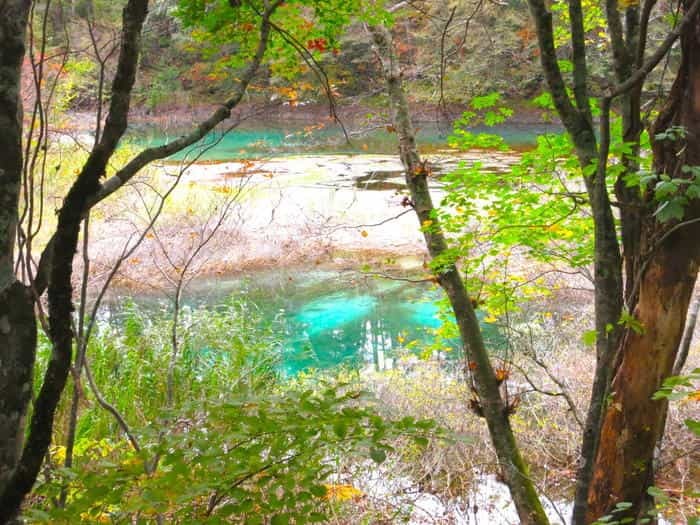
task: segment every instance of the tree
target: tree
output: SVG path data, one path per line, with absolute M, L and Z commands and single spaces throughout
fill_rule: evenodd
M 0 139 L 0 199 L 2 206 L 0 213 L 0 321 L 0 387 L 3 392 L 0 409 L 0 523 L 6 523 L 16 517 L 22 502 L 33 486 L 51 441 L 54 414 L 70 370 L 74 337 L 72 326 L 72 288 L 73 258 L 76 251 L 81 222 L 90 208 L 116 191 L 152 161 L 164 158 L 196 142 L 229 116 L 240 100 L 263 60 L 271 32 L 271 17 L 282 2 L 266 3 L 255 15 L 259 28 L 248 62 L 244 64 L 234 93 L 216 109 L 211 116 L 191 132 L 162 146 L 145 149 L 103 182 L 107 167 L 127 126 L 128 115 L 140 52 L 141 31 L 148 11 L 148 0 L 129 0 L 123 11 L 119 53 L 105 123 L 98 122 L 95 145 L 66 195 L 59 213 L 55 231 L 43 252 L 35 273 L 30 271 L 24 282 L 15 276 L 16 259 L 27 254 L 16 254 L 16 241 L 22 235 L 20 201 L 21 191 L 35 191 L 24 169 L 29 161 L 25 156 L 22 138 L 21 66 L 25 55 L 25 42 L 32 4 L 30 0 L 17 0 L 0 5 L 0 61 L 2 69 L 0 88 L 0 118 L 5 131 Z M 38 395 L 33 404 L 27 435 L 25 440 L 25 419 L 29 405 L 36 350 L 37 319 L 35 309 L 46 290 L 48 294 L 48 326 L 53 352 Z M 32 268 L 32 260 L 27 260 L 25 267 Z
M 661 432 L 667 403 L 651 399 L 672 370 L 700 260 L 700 250 L 694 239 L 698 239 L 700 211 L 694 169 L 697 164 L 698 107 L 690 102 L 700 95 L 694 78 L 698 73 L 699 3 L 687 1 L 679 2 L 684 15 L 655 52 L 646 53 L 648 27 L 656 2 L 630 3 L 606 2 L 604 6 L 615 74 L 615 83 L 600 96 L 600 138 L 596 138 L 592 113 L 583 2 L 572 0 L 567 5 L 573 67 L 570 92 L 561 69 L 554 44 L 553 13 L 542 0 L 528 0 L 535 21 L 543 71 L 557 111 L 573 143 L 584 178 L 595 227 L 594 268 L 597 366 L 581 449 L 582 461 L 577 481 L 573 523 L 589 523 L 612 510 L 620 501 L 633 504 L 625 514 L 636 519 L 643 515 L 646 490 L 653 481 L 653 450 Z M 653 173 L 640 181 L 639 165 L 640 139 L 645 124 L 641 107 L 644 81 L 666 55 L 680 37 L 681 64 L 663 109 L 650 129 L 653 151 Z M 622 141 L 628 145 L 621 170 L 609 171 L 610 113 L 613 102 L 622 119 Z M 619 209 L 619 229 L 616 221 L 614 208 Z M 611 202 L 611 187 L 617 201 Z M 678 136 L 672 130 L 683 130 Z
M 216 2 L 181 0 L 176 11 L 183 24 L 202 37 L 202 46 L 217 50 L 217 61 L 233 75 L 231 96 L 217 105 L 209 117 L 187 133 L 163 145 L 144 149 L 117 169 L 112 168 L 118 144 L 126 130 L 141 51 L 141 33 L 148 11 L 148 0 L 127 0 L 123 13 L 116 64 L 104 123 L 102 117 L 102 89 L 108 74 L 106 64 L 112 52 L 101 55 L 92 31 L 90 36 L 99 66 L 99 83 L 94 145 L 65 196 L 54 231 L 36 263 L 29 247 L 35 234 L 31 219 L 44 213 L 43 201 L 33 210 L 35 192 L 43 183 L 34 179 L 35 159 L 48 149 L 45 111 L 50 107 L 51 93 L 42 95 L 48 20 L 56 15 L 49 0 L 45 2 L 39 42 L 35 42 L 32 22 L 38 4 L 28 0 L 16 0 L 0 5 L 0 68 L 0 120 L 6 131 L 0 139 L 0 244 L 0 386 L 3 392 L 0 407 L 0 524 L 13 520 L 34 483 L 50 444 L 56 409 L 72 366 L 77 377 L 81 375 L 84 352 L 79 343 L 75 364 L 72 359 L 75 336 L 72 329 L 73 263 L 81 227 L 91 208 L 115 193 L 152 161 L 163 159 L 198 142 L 227 118 L 239 103 L 265 59 L 270 70 L 288 79 L 305 67 L 317 75 L 329 95 L 332 89 L 317 61 L 319 53 L 335 45 L 335 37 L 357 12 L 372 12 L 373 3 L 314 0 L 252 0 L 244 2 Z M 52 343 L 52 355 L 31 411 L 29 425 L 24 424 L 29 409 L 37 343 L 37 321 L 41 322 Z M 36 97 L 24 146 L 22 108 L 22 65 L 27 41 Z M 42 298 L 47 292 L 49 307 L 47 319 L 42 312 Z M 92 6 L 79 16 L 95 16 Z M 220 53 L 223 45 L 232 53 Z M 38 137 L 33 134 L 37 118 Z M 40 52 L 35 56 L 35 43 Z
M 525 524 L 547 524 L 548 520 L 529 472 L 528 467 L 519 450 L 509 419 L 510 408 L 501 395 L 498 378 L 491 364 L 489 353 L 484 343 L 478 319 L 461 274 L 455 262 L 449 259 L 447 242 L 441 226 L 437 219 L 428 185 L 429 167 L 426 161 L 422 161 L 419 155 L 407 100 L 403 85 L 399 64 L 393 52 L 393 41 L 390 33 L 385 26 L 376 25 L 371 27 L 370 31 L 381 61 L 386 84 L 386 89 L 393 112 L 393 124 L 399 138 L 399 152 L 404 171 L 405 180 L 410 193 L 409 205 L 413 208 L 421 225 L 429 254 L 436 265 L 437 281 L 446 293 L 457 323 L 468 363 L 473 363 L 473 373 L 478 396 L 477 409 L 485 418 L 505 482 L 508 486 L 521 522 Z
M 700 261 L 700 251 L 697 246 L 699 184 L 696 173 L 697 108 L 687 102 L 696 97 L 694 79 L 698 39 L 698 3 L 682 2 L 683 14 L 654 53 L 645 53 L 654 2 L 618 6 L 615 1 L 604 4 L 616 80 L 600 96 L 600 133 L 596 136 L 592 93 L 596 84 L 587 65 L 589 33 L 596 28 L 584 14 L 583 2 L 574 0 L 556 9 L 568 23 L 572 73 L 567 81 L 557 53 L 552 8 L 540 0 L 530 0 L 544 74 L 554 104 L 573 146 L 578 165 L 575 170 L 582 178 L 593 220 L 596 368 L 583 436 L 573 519 L 574 523 L 589 523 L 614 510 L 617 516 L 638 519 L 646 513 L 647 488 L 653 483 L 653 450 L 664 428 L 666 401 L 651 398 L 672 371 Z M 373 30 L 373 37 L 382 55 L 408 186 L 432 256 L 438 259 L 437 278 L 450 299 L 469 358 L 476 361 L 476 371 L 489 368 L 488 356 L 479 357 L 479 325 L 463 322 L 473 315 L 464 286 L 447 251 L 442 226 L 437 222 L 424 178 L 425 167 L 418 156 L 396 62 L 391 56 L 391 35 Z M 679 37 L 681 60 L 677 76 L 666 103 L 650 130 L 653 154 L 652 173 L 642 171 L 642 140 L 645 123 L 642 107 L 643 84 L 653 70 L 668 55 Z M 493 427 L 503 413 L 484 411 L 502 468 L 526 473 L 525 466 L 512 459 L 520 456 L 513 440 L 510 461 L 497 442 L 508 431 Z M 525 499 L 515 478 L 504 475 L 522 520 L 547 519 L 538 514 L 539 502 L 534 491 Z M 611 159 L 611 107 L 621 116 L 619 165 Z M 502 402 L 497 390 L 489 389 L 489 378 L 475 373 L 481 403 Z M 598 6 L 587 4 L 586 9 L 595 11 Z

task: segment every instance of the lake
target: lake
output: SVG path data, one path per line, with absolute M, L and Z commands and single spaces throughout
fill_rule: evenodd
M 396 356 L 407 353 L 431 355 L 430 346 L 435 344 L 435 330 L 441 326 L 440 302 L 445 295 L 440 288 L 430 283 L 415 283 L 370 276 L 357 272 L 343 272 L 323 270 L 277 270 L 260 271 L 236 278 L 202 279 L 193 282 L 186 295 L 186 303 L 192 306 L 214 307 L 231 297 L 251 302 L 259 308 L 265 323 L 270 323 L 282 348 L 279 370 L 288 377 L 306 369 L 329 369 L 342 364 L 358 370 L 368 366 L 377 369 L 393 368 Z M 156 296 L 145 295 L 128 298 L 146 308 L 167 309 L 167 301 Z M 442 359 L 453 359 L 460 354 L 458 340 L 443 342 L 439 351 Z M 491 345 L 498 346 L 504 343 L 494 326 L 484 324 L 485 334 Z M 119 304 L 126 296 L 117 296 L 110 306 L 112 322 L 119 322 Z
M 171 157 L 174 161 L 192 157 L 195 152 L 203 151 L 198 159 L 204 161 L 225 161 L 243 158 L 259 158 L 292 154 L 323 154 L 356 153 L 395 154 L 397 150 L 397 135 L 381 127 L 360 134 L 352 133 L 350 143 L 347 142 L 340 127 L 332 123 L 320 128 L 304 122 L 294 121 L 284 123 L 278 122 L 246 122 L 229 132 L 214 131 L 195 145 Z M 474 127 L 471 131 L 498 134 L 512 147 L 521 149 L 534 146 L 538 135 L 561 131 L 560 127 L 548 123 L 532 124 L 509 123 L 490 127 Z M 445 148 L 450 129 L 435 122 L 421 122 L 416 125 L 418 145 L 425 151 Z M 129 138 L 140 146 L 157 146 L 175 138 L 188 130 L 173 130 L 170 134 L 155 128 L 141 127 L 131 131 Z
M 406 351 L 425 355 L 437 352 L 442 358 L 450 359 L 459 354 L 459 341 L 446 341 L 437 350 L 435 332 L 442 324 L 439 313 L 444 292 L 434 285 L 370 277 L 359 272 L 278 269 L 231 278 L 205 279 L 193 283 L 189 291 L 189 304 L 213 308 L 232 295 L 253 303 L 259 307 L 266 322 L 271 322 L 282 345 L 281 371 L 288 376 L 310 368 L 327 369 L 341 365 L 359 368 L 369 366 L 379 369 L 391 368 L 399 354 Z M 334 124 L 320 128 L 293 121 L 288 123 L 247 122 L 229 133 L 213 132 L 197 145 L 170 158 L 174 160 L 191 159 L 195 152 L 203 151 L 198 161 L 230 162 L 246 158 L 258 158 L 269 164 L 258 168 L 264 181 L 268 171 L 275 174 L 274 183 L 281 177 L 285 185 L 285 203 L 294 204 L 288 218 L 290 223 L 299 223 L 299 201 L 330 202 L 346 212 L 359 224 L 381 223 L 390 207 L 385 200 L 402 187 L 400 166 L 394 166 L 388 160 L 396 160 L 397 136 L 382 127 L 355 138 L 347 145 L 340 128 Z M 508 124 L 472 130 L 500 134 L 512 147 L 534 146 L 538 134 L 557 131 L 555 125 Z M 416 125 L 419 144 L 428 151 L 445 150 L 448 131 L 432 121 Z M 142 146 L 158 145 L 174 138 L 177 133 L 167 134 L 157 129 L 142 128 L 131 131 L 132 139 Z M 201 167 L 189 178 L 199 184 L 220 183 L 225 177 L 216 173 L 217 169 L 230 168 L 223 164 Z M 366 249 L 374 239 L 383 247 L 394 245 L 377 227 L 362 242 Z M 491 347 L 503 345 L 502 339 L 493 325 L 484 324 L 485 333 Z M 246 210 L 267 209 L 269 204 L 259 199 L 248 204 Z M 391 234 L 394 244 L 411 236 L 398 232 L 394 224 Z M 407 227 L 415 238 L 418 233 L 414 217 L 406 217 Z M 158 300 L 152 297 L 135 297 L 137 303 L 158 305 Z M 287 217 L 283 204 L 279 204 L 274 217 L 278 222 Z M 364 171 L 357 166 L 364 158 L 373 161 Z M 288 231 L 278 225 L 272 228 L 267 224 L 265 232 Z M 368 210 L 383 213 L 382 217 L 364 217 Z M 339 233 L 360 238 L 352 228 Z M 302 180 L 296 193 L 293 181 Z M 489 153 L 476 153 L 485 160 Z M 364 202 L 373 193 L 374 202 Z M 362 203 L 360 212 L 352 208 Z M 375 158 L 379 154 L 392 157 Z

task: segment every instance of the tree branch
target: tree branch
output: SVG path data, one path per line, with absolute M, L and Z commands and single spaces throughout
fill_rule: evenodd
M 696 14 L 700 11 L 700 0 L 695 0 L 691 6 L 686 12 L 680 23 L 669 33 L 662 43 L 652 55 L 637 69 L 623 82 L 612 88 L 606 97 L 612 99 L 626 92 L 645 80 L 647 76 L 658 64 L 666 55 L 679 37 L 684 28 L 691 23 Z

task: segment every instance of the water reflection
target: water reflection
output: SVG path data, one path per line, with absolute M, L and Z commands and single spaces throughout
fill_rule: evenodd
M 439 301 L 443 298 L 442 289 L 426 283 L 407 283 L 369 277 L 360 274 L 317 271 L 289 273 L 276 272 L 259 272 L 240 279 L 204 279 L 194 282 L 189 292 L 189 306 L 214 307 L 232 296 L 255 304 L 262 314 L 264 322 L 272 325 L 283 347 L 281 369 L 284 374 L 293 375 L 307 368 L 327 369 L 341 364 L 361 368 L 369 365 L 381 370 L 392 368 L 399 353 L 405 351 L 418 353 L 435 344 L 435 329 L 441 325 Z M 136 303 L 163 312 L 167 304 L 150 297 L 135 297 Z M 440 342 L 448 358 L 459 355 L 459 341 Z M 114 305 L 103 313 L 105 321 L 112 322 L 119 318 Z M 493 328 L 487 332 L 491 339 L 499 336 Z
M 309 131 L 307 121 L 269 121 L 256 124 L 245 123 L 223 137 L 219 131 L 210 133 L 196 145 L 170 157 L 174 159 L 189 158 L 198 147 L 209 146 L 200 160 L 218 161 L 272 155 L 307 153 L 373 153 L 396 154 L 396 136 L 383 128 L 373 130 L 348 144 L 339 126 L 329 126 Z M 518 148 L 535 146 L 537 135 L 550 132 L 557 132 L 561 129 L 553 124 L 531 123 L 506 123 L 491 127 L 476 127 L 470 130 L 476 133 L 493 133 L 501 136 L 509 145 Z M 182 129 L 165 130 L 152 126 L 129 130 L 129 139 L 141 145 L 154 146 L 162 144 L 181 134 Z M 434 122 L 422 122 L 417 133 L 418 143 L 429 149 L 446 147 L 448 131 Z
M 285 347 L 285 371 L 289 374 L 308 367 L 327 368 L 340 364 L 359 365 L 371 364 L 380 369 L 391 368 L 398 350 L 405 347 L 411 342 L 417 346 L 427 346 L 433 342 L 434 336 L 430 329 L 440 325 L 437 302 L 441 296 L 439 291 L 426 286 L 406 286 L 402 284 L 365 279 L 361 279 L 350 283 L 337 283 L 333 286 L 345 286 L 345 290 L 306 300 L 309 290 L 298 298 L 293 295 L 286 295 L 289 305 L 289 314 L 285 320 L 288 337 Z M 323 293 L 324 285 L 313 287 L 313 292 Z

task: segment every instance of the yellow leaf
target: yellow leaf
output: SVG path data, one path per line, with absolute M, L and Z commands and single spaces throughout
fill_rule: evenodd
M 359 233 L 363 236 L 361 237 L 368 237 L 369 234 L 368 233 L 366 230 L 363 230 Z
M 327 490 L 325 497 L 328 500 L 342 501 L 355 500 L 364 496 L 364 493 L 359 489 L 351 485 L 341 484 L 326 484 L 325 486 Z
M 689 401 L 693 401 L 700 402 L 700 390 L 696 390 L 696 391 L 688 395 L 688 399 Z
M 49 451 L 51 459 L 57 464 L 61 464 L 65 461 L 66 453 L 66 447 L 61 445 L 57 445 L 51 447 Z
M 504 368 L 497 368 L 495 371 L 495 375 L 497 380 L 499 383 L 504 381 L 508 379 L 510 375 L 510 371 Z

